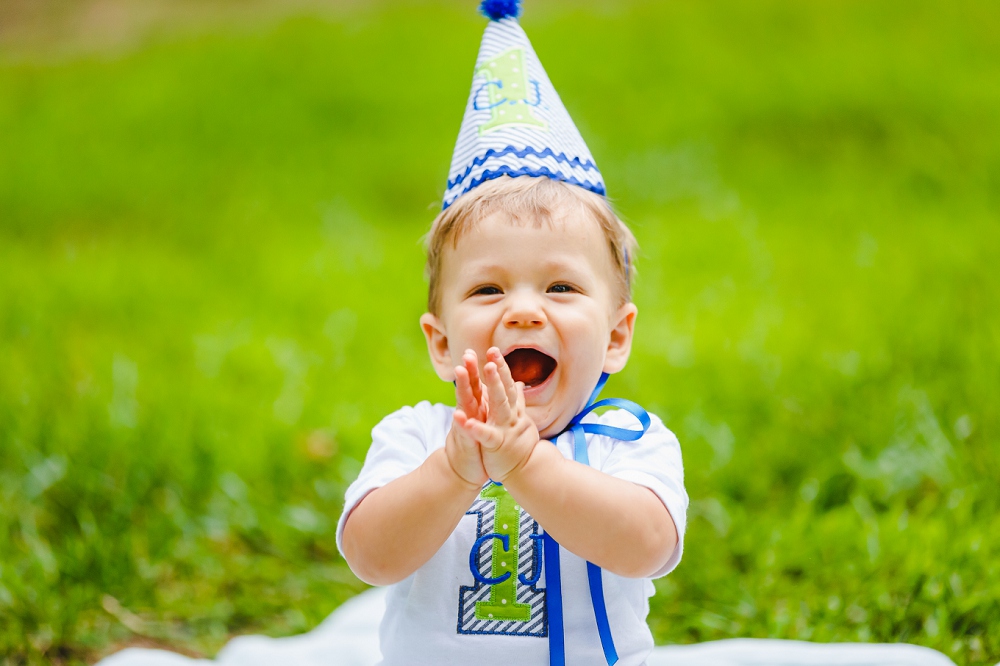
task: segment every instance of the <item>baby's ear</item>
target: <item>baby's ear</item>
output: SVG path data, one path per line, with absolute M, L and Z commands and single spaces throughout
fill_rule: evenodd
M 455 381 L 454 366 L 449 349 L 447 335 L 443 323 L 435 314 L 425 313 L 420 318 L 420 325 L 426 339 L 430 359 L 437 374 L 442 380 L 450 382 Z
M 629 302 L 619 308 L 612 318 L 612 326 L 603 371 L 610 374 L 621 371 L 625 366 L 630 355 L 632 341 L 633 337 L 635 320 L 637 315 L 637 308 L 633 303 Z

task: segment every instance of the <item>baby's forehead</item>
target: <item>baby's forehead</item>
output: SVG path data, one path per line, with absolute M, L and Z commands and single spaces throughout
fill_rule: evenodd
M 614 263 L 610 244 L 598 222 L 587 211 L 570 209 L 561 215 L 541 216 L 514 216 L 502 213 L 493 214 L 471 225 L 449 245 L 442 258 L 444 267 L 442 278 L 450 282 L 460 276 L 470 277 L 485 270 L 491 272 L 532 272 L 536 268 L 544 268 L 563 273 L 589 272 L 593 280 L 610 283 L 614 281 Z
M 603 238 L 602 227 L 593 214 L 586 207 L 570 202 L 561 205 L 534 211 L 529 210 L 513 212 L 505 211 L 496 211 L 480 218 L 470 217 L 454 228 L 450 244 L 453 248 L 457 247 L 462 239 L 488 226 L 494 235 L 518 235 L 524 228 L 544 229 L 554 233 L 577 236 L 583 233 L 593 232 Z

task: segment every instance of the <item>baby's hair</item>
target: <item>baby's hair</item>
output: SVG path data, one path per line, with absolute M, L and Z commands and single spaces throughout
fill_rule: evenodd
M 431 313 L 439 314 L 440 300 L 439 277 L 445 244 L 450 241 L 454 248 L 462 235 L 493 214 L 500 213 L 513 223 L 531 222 L 537 225 L 549 225 L 574 209 L 590 216 L 600 227 L 607 241 L 614 268 L 615 282 L 614 288 L 619 306 L 631 301 L 631 287 L 635 274 L 635 257 L 638 246 L 634 236 L 627 226 L 620 220 L 604 197 L 578 186 L 544 177 L 524 177 L 512 178 L 503 176 L 485 182 L 459 198 L 436 217 L 426 238 L 427 259 L 426 272 L 429 281 L 428 308 Z

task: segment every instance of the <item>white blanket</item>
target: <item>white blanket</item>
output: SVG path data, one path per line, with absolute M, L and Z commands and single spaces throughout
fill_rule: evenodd
M 281 638 L 246 636 L 233 639 L 220 651 L 215 660 L 189 658 L 162 650 L 129 648 L 103 659 L 97 666 L 372 666 L 379 662 L 378 627 L 385 608 L 385 588 L 374 588 L 345 603 L 313 630 L 303 635 Z M 905 644 L 827 644 L 765 639 L 732 639 L 692 645 L 658 646 L 647 660 L 647 666 L 954 666 L 953 662 L 941 653 L 928 648 Z

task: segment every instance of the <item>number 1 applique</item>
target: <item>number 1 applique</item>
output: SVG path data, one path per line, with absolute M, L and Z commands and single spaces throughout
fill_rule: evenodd
M 469 569 L 475 584 L 460 587 L 458 615 L 458 632 L 465 634 L 497 634 L 546 637 L 547 633 L 545 589 L 537 587 L 542 565 L 541 531 L 537 523 L 519 506 L 502 485 L 490 482 L 483 489 L 467 514 L 477 516 L 477 537 L 469 554 Z
M 486 134 L 496 129 L 512 125 L 532 127 L 544 131 L 548 131 L 548 124 L 534 114 L 533 108 L 541 106 L 542 102 L 539 82 L 529 78 L 525 63 L 523 48 L 515 47 L 498 54 L 483 65 L 475 73 L 483 81 L 477 88 L 473 100 L 474 109 L 478 111 L 490 110 L 490 119 L 478 127 L 480 135 Z

